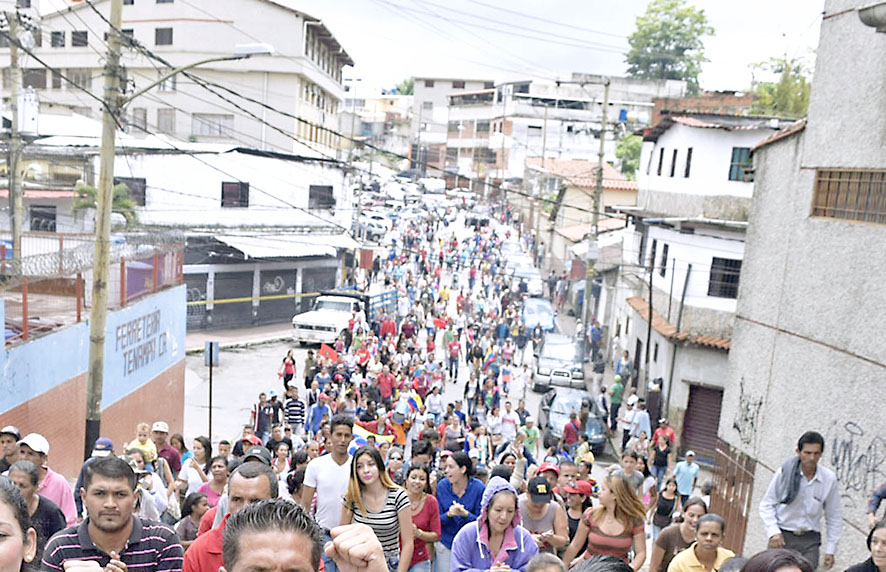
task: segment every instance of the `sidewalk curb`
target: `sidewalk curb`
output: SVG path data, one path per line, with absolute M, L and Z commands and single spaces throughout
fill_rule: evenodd
M 277 335 L 269 337 L 233 342 L 219 342 L 219 350 L 242 348 L 269 344 L 284 341 L 291 340 L 291 335 Z M 205 348 L 202 346 L 186 348 L 185 355 L 203 354 Z

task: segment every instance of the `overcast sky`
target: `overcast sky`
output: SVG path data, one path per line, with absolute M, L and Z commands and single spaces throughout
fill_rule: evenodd
M 617 75 L 625 75 L 624 53 L 627 49 L 627 38 L 634 30 L 636 17 L 644 12 L 648 0 L 390 0 L 288 0 L 292 6 L 322 19 L 357 64 L 344 75 L 359 78 L 375 86 L 392 86 L 405 77 L 420 76 L 485 78 L 497 80 L 516 76 L 546 78 L 565 77 L 573 71 Z M 703 89 L 742 90 L 751 86 L 750 64 L 778 55 L 803 56 L 812 64 L 825 0 L 745 0 L 737 3 L 720 0 L 695 0 L 691 3 L 703 9 L 717 33 L 705 39 L 707 59 L 701 79 Z

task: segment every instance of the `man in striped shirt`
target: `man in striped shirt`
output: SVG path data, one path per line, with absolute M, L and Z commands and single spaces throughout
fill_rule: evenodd
M 166 571 L 181 572 L 183 551 L 178 538 L 170 528 L 158 522 L 137 517 L 137 477 L 128 463 L 121 458 L 110 456 L 95 460 L 86 469 L 83 487 L 80 492 L 87 510 L 87 519 L 78 525 L 69 527 L 55 534 L 45 547 L 42 565 L 43 570 L 63 570 L 67 561 L 95 562 L 91 568 L 123 572 Z
M 287 398 L 284 404 L 285 418 L 286 423 L 292 427 L 294 434 L 300 437 L 304 436 L 304 430 L 306 411 L 306 406 L 304 401 L 299 398 L 298 392 L 298 388 L 294 386 L 290 386 L 286 394 Z

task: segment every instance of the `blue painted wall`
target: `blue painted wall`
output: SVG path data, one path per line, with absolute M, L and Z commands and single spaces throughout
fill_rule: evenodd
M 107 407 L 143 385 L 184 358 L 186 309 L 186 288 L 179 286 L 146 298 L 126 308 L 109 314 L 107 321 L 102 408 Z M 0 351 L 0 370 L 3 374 L 0 389 L 0 412 L 7 411 L 87 371 L 88 367 L 89 325 L 85 321 L 7 350 Z M 5 316 L 5 308 L 0 299 L 0 316 Z

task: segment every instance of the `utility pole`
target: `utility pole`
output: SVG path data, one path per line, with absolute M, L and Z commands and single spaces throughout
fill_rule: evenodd
M 501 159 L 500 182 L 500 188 L 502 192 L 505 209 L 509 207 L 508 203 L 507 188 L 505 182 L 505 168 L 506 164 L 505 157 L 505 123 L 506 117 L 503 110 L 501 128 L 500 132 L 501 136 L 501 148 L 500 155 Z
M 593 199 L 593 206 L 591 230 L 586 258 L 586 275 L 584 295 L 583 320 L 583 325 L 586 331 L 582 333 L 582 340 L 586 339 L 588 328 L 591 323 L 591 300 L 592 296 L 591 283 L 595 273 L 594 269 L 597 253 L 597 240 L 599 233 L 598 229 L 602 195 L 605 145 L 605 136 L 607 128 L 607 119 L 610 82 L 609 78 L 604 78 L 604 95 L 599 140 L 597 175 Z
M 548 111 L 548 107 L 549 106 L 545 105 L 544 110 L 543 128 L 542 135 L 543 139 L 542 143 L 541 160 L 541 168 L 544 168 L 545 164 L 546 142 L 547 129 Z
M 117 120 L 121 103 L 119 62 L 121 49 L 121 39 L 118 33 L 122 23 L 122 0 L 110 0 L 110 27 L 108 39 L 108 53 L 104 71 L 104 107 L 102 113 L 102 140 L 100 154 L 100 171 L 96 211 L 92 303 L 90 323 L 89 367 L 87 381 L 87 396 L 84 458 L 88 458 L 91 453 L 92 445 L 100 435 L 101 405 L 103 382 L 105 331 L 107 314 L 110 247 L 110 232 Z
M 9 30 L 10 68 L 11 91 L 10 96 L 11 127 L 9 144 L 8 171 L 8 178 L 11 219 L 13 261 L 20 262 L 22 257 L 23 203 L 23 194 L 21 180 L 21 152 L 22 146 L 19 122 L 19 99 L 22 82 L 22 74 L 18 59 L 19 23 L 17 12 L 5 12 Z
M 426 162 L 422 158 L 421 140 L 422 126 L 422 120 L 423 104 L 419 104 L 418 127 L 416 135 L 416 142 L 415 146 L 418 149 L 413 151 L 413 161 L 412 168 L 414 169 L 419 164 L 423 174 L 426 174 Z M 416 161 L 416 157 L 419 159 Z

